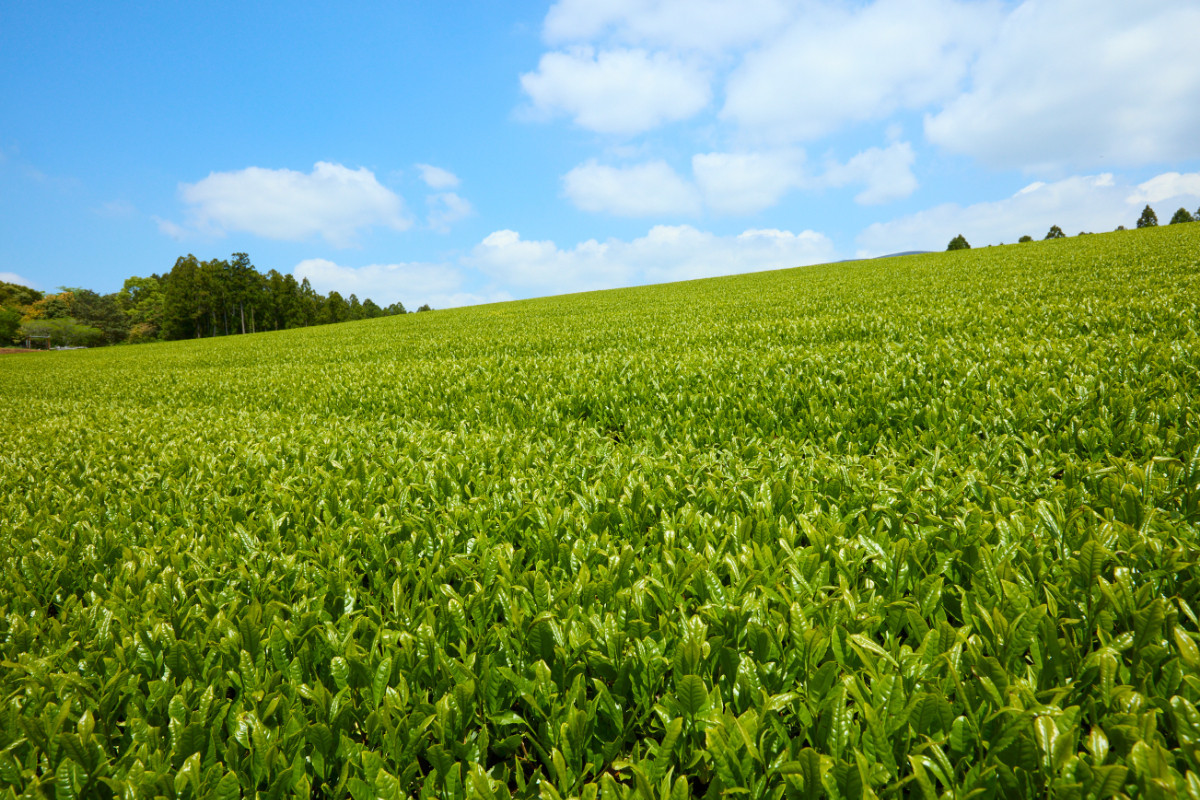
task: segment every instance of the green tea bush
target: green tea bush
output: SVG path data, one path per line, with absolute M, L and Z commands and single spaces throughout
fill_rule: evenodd
M 581 797 L 1151 797 L 1200 797 L 1200 308 L 1200 225 L 1059 241 L 834 265 L 485 306 L 235 338 L 0 358 L 0 399 L 10 411 L 0 439 L 0 797 Z

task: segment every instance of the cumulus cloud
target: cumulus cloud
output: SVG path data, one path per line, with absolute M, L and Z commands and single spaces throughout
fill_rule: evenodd
M 561 113 L 571 116 L 580 127 L 603 133 L 632 134 L 652 129 L 664 123 L 688 118 L 703 109 L 710 101 L 709 79 L 702 69 L 666 53 L 649 53 L 640 49 L 616 49 L 597 52 L 588 45 L 544 54 L 536 71 L 521 75 L 521 85 L 537 112 L 548 117 Z
M 1034 182 L 1008 198 L 965 206 L 946 204 L 898 219 L 869 226 L 858 237 L 859 255 L 866 257 L 907 250 L 942 250 L 953 236 L 961 233 L 974 245 L 1016 242 L 1022 234 L 1041 239 L 1053 224 L 1071 236 L 1081 231 L 1109 231 L 1120 225 L 1133 227 L 1148 197 L 1157 197 L 1162 206 L 1158 209 L 1160 217 L 1179 207 L 1193 208 L 1200 200 L 1200 173 L 1163 175 L 1134 187 L 1119 181 L 1110 173 L 1090 176 L 1076 176 L 1053 182 Z
M 1000 20 L 1000 5 L 994 2 L 968 3 L 957 0 L 879 0 L 863 6 L 828 3 L 810 3 L 778 37 L 750 52 L 729 78 L 721 117 L 756 135 L 788 140 L 813 139 L 832 132 L 849 123 L 882 119 L 899 110 L 918 109 L 952 97 L 966 78 L 969 64 Z
M 1193 197 L 1200 196 L 1200 173 L 1181 174 L 1177 172 L 1169 172 L 1157 176 L 1139 185 L 1135 191 L 1128 197 L 1128 202 L 1136 204 L 1144 203 L 1148 204 L 1176 198 Z
M 997 40 L 979 55 L 969 90 L 926 119 L 925 133 L 932 142 L 997 166 L 1037 169 L 1131 165 L 1200 157 L 1200 59 L 1196 58 L 1196 32 L 1200 30 L 1200 6 L 1192 0 L 1165 0 L 1151 4 L 1078 0 L 1056 0 L 1049 2 L 1024 2 L 1001 25 Z
M 426 200 L 429 208 L 428 221 L 429 226 L 432 230 L 443 233 L 449 231 L 452 224 L 469 216 L 473 213 L 473 206 L 469 201 L 453 192 L 443 192 L 427 196 Z
M 909 142 L 895 142 L 885 148 L 869 148 L 844 163 L 830 161 L 821 175 L 806 174 L 804 150 L 794 148 L 754 151 L 698 153 L 692 157 L 692 181 L 682 177 L 662 160 L 621 167 L 602 165 L 592 159 L 572 170 L 563 177 L 565 195 L 581 210 L 631 217 L 699 214 L 702 209 L 720 215 L 750 215 L 775 205 L 789 192 L 796 189 L 815 190 L 829 187 L 864 186 L 855 199 L 862 204 L 881 204 L 909 196 L 918 185 L 911 168 L 916 158 Z
M 916 159 L 910 143 L 896 142 L 886 148 L 870 148 L 852 157 L 847 163 L 834 165 L 825 173 L 823 181 L 826 185 L 837 187 L 853 184 L 860 184 L 866 186 L 855 198 L 856 202 L 865 205 L 883 204 L 907 197 L 917 188 L 918 182 L 911 168 Z
M 816 140 L 864 123 L 891 123 L 891 141 L 899 140 L 895 116 L 905 112 L 923 113 L 925 138 L 949 153 L 964 154 L 992 166 L 1061 176 L 1072 171 L 1186 161 L 1200 157 L 1200 61 L 1194 57 L 1195 31 L 1200 30 L 1200 6 L 1193 0 L 1162 0 L 1151 5 L 1105 0 L 827 0 L 755 0 L 734 4 L 711 0 L 557 0 L 544 18 L 543 36 L 551 47 L 536 71 L 521 77 L 527 96 L 542 115 L 569 114 L 582 127 L 599 132 L 637 134 L 671 121 L 697 117 L 729 124 L 738 145 L 785 147 Z M 895 179 L 885 186 L 867 184 L 858 200 L 869 205 L 902 196 L 916 185 L 891 153 Z M 749 197 L 730 203 L 732 214 L 768 201 Z M 721 184 L 722 163 L 702 164 L 700 168 Z M 715 86 L 723 99 L 715 114 L 710 100 Z M 711 126 L 705 132 L 721 134 L 729 128 Z
M 351 169 L 339 164 L 317 162 L 310 173 L 252 167 L 233 172 L 215 172 L 197 183 L 180 185 L 180 197 L 188 205 L 191 227 L 206 233 L 218 234 L 228 231 L 241 231 L 272 239 L 298 241 L 320 236 L 335 246 L 351 245 L 361 230 L 377 226 L 403 230 L 411 225 L 401 198 L 378 182 L 374 174 L 366 168 Z M 184 228 L 171 221 L 159 221 L 160 228 L 169 235 L 181 233 Z
M 774 205 L 789 191 L 804 183 L 803 169 L 804 155 L 802 151 L 792 149 L 767 152 L 714 152 L 694 155 L 692 161 L 693 174 L 707 207 L 717 213 L 735 215 L 752 214 Z
M 476 246 L 463 262 L 516 292 L 568 292 L 707 277 L 811 264 L 830 260 L 833 255 L 833 244 L 822 234 L 811 231 L 749 230 L 735 236 L 721 236 L 686 225 L 662 226 L 653 226 L 646 236 L 629 241 L 610 239 L 604 242 L 591 239 L 564 250 L 552 241 L 523 240 L 515 230 L 495 231 Z
M 421 180 L 429 187 L 433 189 L 449 189 L 456 188 L 461 181 L 454 173 L 438 167 L 426 164 L 417 164 L 416 166 L 420 172 Z
M 411 311 L 425 302 L 438 309 L 511 299 L 509 294 L 502 292 L 481 293 L 464 290 L 464 277 L 461 270 L 450 264 L 418 263 L 372 264 L 360 267 L 349 267 L 324 259 L 301 260 L 292 271 L 296 281 L 303 281 L 306 277 L 314 289 L 323 294 L 336 290 L 344 297 L 354 294 L 361 299 L 369 298 L 384 306 L 400 301 Z
M 698 213 L 700 206 L 695 188 L 677 175 L 671 167 L 661 160 L 625 167 L 616 167 L 601 165 L 592 160 L 574 168 L 563 177 L 564 192 L 574 205 L 585 211 L 606 213 L 631 217 L 665 215 L 674 216 Z
M 785 0 L 741 0 L 736 4 L 721 0 L 561 0 L 551 7 L 544 21 L 544 37 L 552 44 L 585 41 L 605 36 L 624 43 L 714 52 L 754 42 L 774 29 L 789 17 L 789 7 Z

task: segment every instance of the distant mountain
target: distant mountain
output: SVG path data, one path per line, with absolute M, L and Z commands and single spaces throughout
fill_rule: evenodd
M 915 250 L 911 251 L 905 251 L 874 257 L 874 259 L 879 259 L 903 256 L 925 254 L 934 252 L 936 251 L 926 251 Z M 851 258 L 849 259 L 844 259 L 835 263 L 843 263 L 864 260 L 870 260 L 872 259 Z

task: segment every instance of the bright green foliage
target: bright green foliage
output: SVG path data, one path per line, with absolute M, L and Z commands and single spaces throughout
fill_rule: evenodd
M 0 401 L 13 412 L 0 434 L 0 796 L 233 798 L 254 797 L 714 798 L 735 788 L 746 798 L 995 797 L 1195 797 L 1200 777 L 1200 225 L 827 266 L 403 316 L 323 328 L 102 350 L 0 357 Z
M 38 319 L 21 323 L 17 332 L 17 339 L 22 339 L 28 336 L 37 337 L 48 337 L 50 346 L 91 346 L 101 344 L 105 338 L 102 330 L 82 323 L 77 319 L 69 317 Z
M 18 310 L 0 306 L 0 347 L 13 343 L 17 340 L 17 336 L 20 326 L 21 314 Z

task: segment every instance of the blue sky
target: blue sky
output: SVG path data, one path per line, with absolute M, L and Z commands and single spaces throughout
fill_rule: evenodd
M 1165 223 L 1176 208 L 1200 209 L 1200 57 L 1192 39 L 1200 26 L 1200 6 L 1193 0 L 1166 0 L 1151 5 L 1103 0 L 875 0 L 868 2 L 761 0 L 562 0 L 552 3 L 482 1 L 462 4 L 156 3 L 0 3 L 0 277 L 48 290 L 67 285 L 115 292 L 128 276 L 165 272 L 184 253 L 209 258 L 247 251 L 257 267 L 308 277 L 318 290 L 438 307 L 798 265 L 914 249 L 941 249 L 958 232 L 976 246 L 1041 236 L 1055 223 L 1069 234 L 1132 225 L 1147 202 Z

